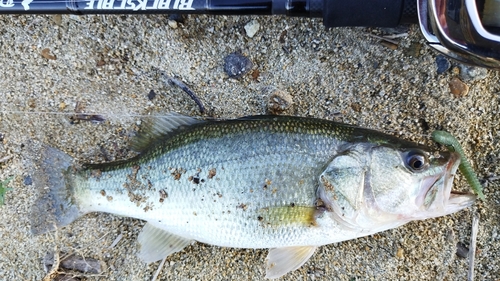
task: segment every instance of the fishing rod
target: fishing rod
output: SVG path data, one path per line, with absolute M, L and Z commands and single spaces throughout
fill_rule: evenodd
M 358 26 L 393 27 L 401 24 L 418 23 L 430 47 L 452 58 L 467 64 L 490 68 L 500 69 L 500 0 L 0 0 L 0 14 L 155 14 L 203 14 L 226 15 L 285 15 L 295 17 L 314 17 L 323 18 L 323 22 L 326 27 Z

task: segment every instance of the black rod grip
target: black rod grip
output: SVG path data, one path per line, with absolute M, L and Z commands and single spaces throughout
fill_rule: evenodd
M 412 23 L 417 22 L 417 0 L 324 0 L 323 16 L 324 24 L 327 27 L 358 26 L 394 27 L 402 23 Z
M 416 0 L 404 0 L 404 1 L 401 18 L 400 21 L 401 24 L 415 24 L 419 22 L 418 17 L 418 10 L 417 5 L 418 7 L 418 1 Z

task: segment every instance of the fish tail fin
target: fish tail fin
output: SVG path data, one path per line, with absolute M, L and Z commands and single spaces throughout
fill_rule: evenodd
M 41 234 L 69 224 L 82 215 L 73 197 L 74 190 L 73 185 L 74 178 L 71 174 L 73 158 L 60 150 L 47 146 L 43 146 L 37 156 L 35 163 L 36 167 L 33 174 L 33 181 L 36 187 L 39 191 L 38 197 L 32 207 L 31 214 L 31 232 L 34 234 Z

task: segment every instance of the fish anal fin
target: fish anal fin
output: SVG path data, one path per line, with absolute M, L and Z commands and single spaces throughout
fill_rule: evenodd
M 147 223 L 138 237 L 138 241 L 140 246 L 138 257 L 147 263 L 155 262 L 164 258 L 167 256 L 180 251 L 187 246 L 191 244 L 194 240 L 187 239 L 170 233 L 164 230 Z
M 303 265 L 314 253 L 318 246 L 296 246 L 294 247 L 288 247 L 276 248 L 270 249 L 268 255 L 266 259 L 266 278 L 273 279 L 278 278 L 289 272 L 297 269 Z

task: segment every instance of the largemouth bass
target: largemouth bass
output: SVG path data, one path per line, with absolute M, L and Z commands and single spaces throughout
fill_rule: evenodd
M 169 114 L 152 122 L 132 146 L 141 153 L 130 160 L 99 164 L 77 165 L 71 157 L 56 149 L 47 147 L 43 149 L 34 181 L 42 191 L 33 209 L 32 231 L 37 234 L 67 225 L 88 212 L 104 212 L 141 219 L 148 222 L 138 237 L 140 245 L 139 255 L 145 262 L 154 262 L 181 250 L 194 241 L 225 247 L 246 248 L 270 248 L 266 265 L 266 278 L 276 278 L 300 267 L 311 257 L 318 246 L 368 235 L 400 226 L 410 221 L 442 216 L 456 212 L 472 205 L 476 197 L 470 194 L 452 192 L 453 177 L 461 159 L 457 153 L 433 151 L 429 148 L 375 131 L 319 119 L 279 116 L 256 116 L 224 121 L 204 121 L 176 114 Z

